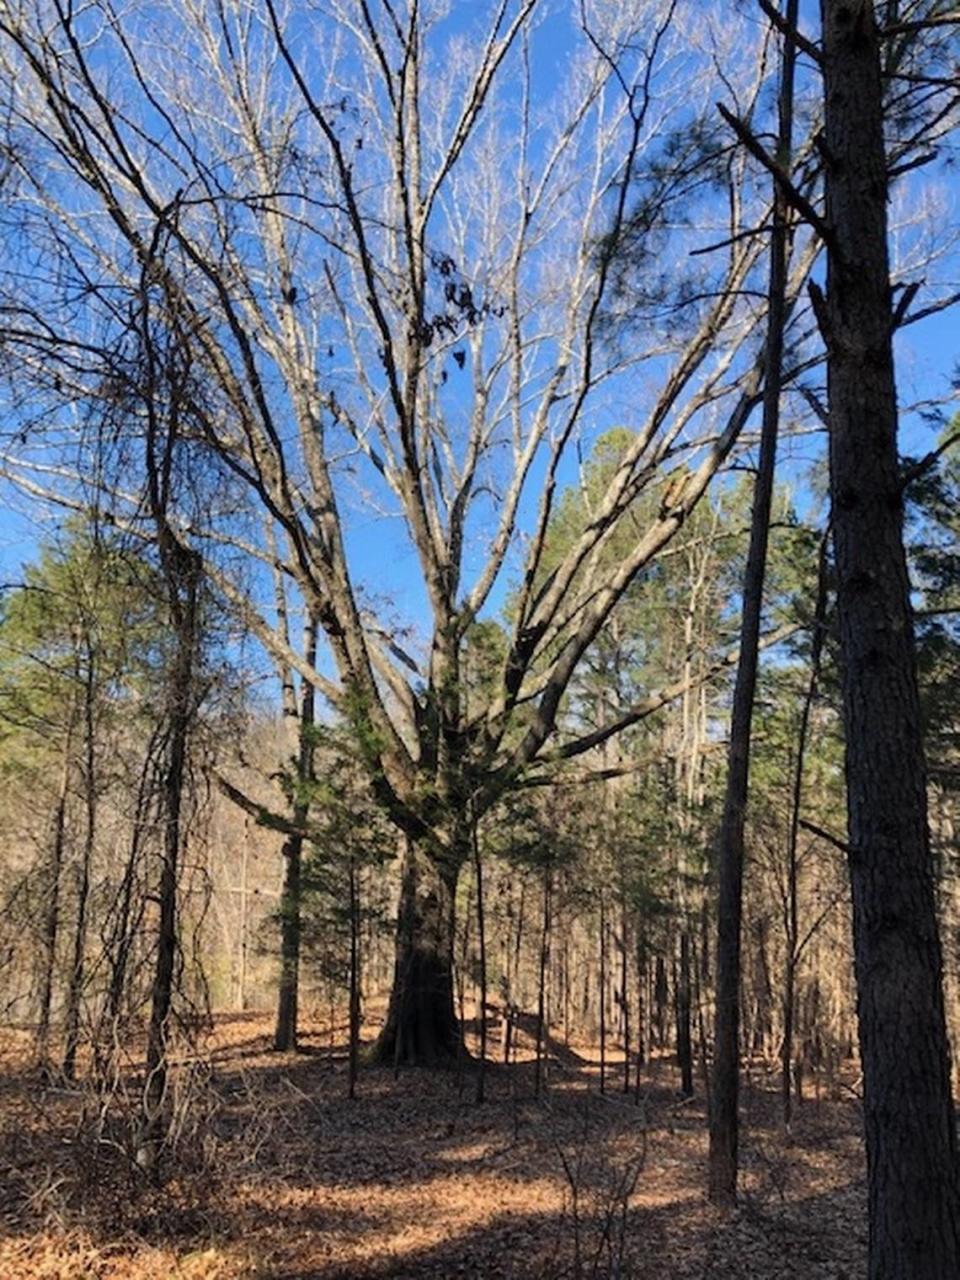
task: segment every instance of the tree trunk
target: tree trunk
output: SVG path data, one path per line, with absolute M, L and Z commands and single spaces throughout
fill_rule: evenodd
M 546 1076 L 544 1060 L 546 1033 L 546 984 L 550 953 L 551 907 L 551 879 L 549 867 L 544 869 L 542 918 L 538 976 L 537 1019 L 534 1092 L 536 1097 L 540 1095 Z
M 454 917 L 455 893 L 459 863 L 440 862 L 424 845 L 407 838 L 398 915 L 394 980 L 385 1024 L 374 1050 L 374 1059 L 382 1063 L 421 1066 L 455 1066 L 459 1055 L 466 1053 L 455 1012 L 453 970 Z
M 620 948 L 621 962 L 620 985 L 620 1000 L 621 1004 L 624 1054 L 624 1069 L 623 1092 L 628 1095 L 630 1088 L 630 1060 L 631 1034 L 628 983 L 628 917 L 626 900 L 624 896 L 621 902 L 621 929 Z
M 41 982 L 38 1023 L 36 1038 L 36 1059 L 42 1067 L 48 1066 L 50 1020 L 59 928 L 61 879 L 66 839 L 66 812 L 71 770 L 71 761 L 76 711 L 76 699 L 72 698 L 65 736 L 58 793 L 53 822 L 44 929 L 44 965 Z
M 680 1093 L 683 1098 L 692 1098 L 694 1093 L 694 1082 L 693 1044 L 691 1025 L 692 998 L 691 941 L 688 923 L 684 921 L 679 940 L 679 954 L 674 986 L 676 1030 L 676 1046 L 678 1066 L 680 1074 Z
M 81 1005 L 85 975 L 85 963 L 88 907 L 97 818 L 96 739 L 95 709 L 96 687 L 96 661 L 88 634 L 86 656 L 87 662 L 84 686 L 84 763 L 85 835 L 81 862 L 77 872 L 76 914 L 74 933 L 74 944 L 66 1008 L 63 1074 L 69 1081 L 75 1078 L 77 1053 L 79 1046 Z
M 748 793 L 751 731 L 757 674 L 762 605 L 779 424 L 782 363 L 786 320 L 789 249 L 789 208 L 781 185 L 774 182 L 762 427 L 747 559 L 744 576 L 740 647 L 733 701 L 725 796 L 719 843 L 714 1061 L 710 1104 L 709 1197 L 715 1204 L 732 1205 L 736 1201 L 739 1135 L 739 1008 L 741 973 L 741 928 L 745 817 Z M 787 174 L 791 168 L 795 43 L 790 33 L 784 37 L 780 84 L 777 162 Z M 789 32 L 798 22 L 798 0 L 785 0 L 784 15 Z
M 657 1049 L 662 1051 L 666 1041 L 666 1034 L 668 995 L 667 968 L 663 955 L 658 953 L 655 959 L 655 971 L 653 987 L 655 1009 L 653 1024 Z
M 127 986 L 127 973 L 144 907 L 142 900 L 134 907 L 134 894 L 137 887 L 137 875 L 145 835 L 151 823 L 152 791 L 155 775 L 155 755 L 160 737 L 159 731 L 155 729 L 147 746 L 140 772 L 131 838 L 118 897 L 119 904 L 110 947 L 110 978 L 107 1006 L 111 1035 L 116 1036 Z
M 165 1135 L 164 1110 L 168 1070 L 167 1045 L 178 941 L 177 890 L 182 839 L 182 808 L 189 736 L 195 693 L 195 673 L 198 639 L 198 601 L 200 581 L 200 560 L 196 554 L 178 546 L 168 545 L 166 569 L 173 616 L 177 635 L 173 665 L 169 677 L 167 708 L 169 731 L 167 758 L 162 787 L 163 849 L 158 893 L 159 923 L 147 1043 L 141 1124 L 136 1161 L 144 1169 L 156 1172 L 158 1155 Z
M 600 1074 L 599 1085 L 601 1094 L 605 1092 L 606 1078 L 606 999 L 607 977 L 607 928 L 605 896 L 601 889 L 600 896 L 600 944 L 598 990 L 599 1013 L 600 1063 Z
M 358 871 L 354 858 L 350 856 L 348 868 L 350 935 L 349 985 L 349 1041 L 348 1064 L 348 1095 L 351 1100 L 355 1098 L 359 1064 L 360 1010 L 360 895 Z
M 827 542 L 825 536 L 821 546 L 810 662 L 810 673 L 799 720 L 793 773 L 787 847 L 787 896 L 784 919 L 785 931 L 785 962 L 783 1008 L 783 1037 L 781 1047 L 781 1091 L 784 1132 L 789 1133 L 792 1119 L 793 1050 L 796 1016 L 796 975 L 800 957 L 798 889 L 799 873 L 798 842 L 805 762 L 812 712 L 817 693 L 826 626 L 827 606 Z M 797 1096 L 800 1100 L 800 1087 L 798 1082 Z
M 281 904 L 281 960 L 274 1048 L 281 1052 L 294 1052 L 297 1047 L 301 929 L 301 889 L 303 838 L 302 834 L 290 833 L 283 845 L 284 877 Z M 291 811 L 294 825 L 302 828 L 308 820 L 310 805 L 306 790 L 314 779 L 314 746 L 315 690 L 309 681 L 301 680 L 299 709 L 294 700 L 289 674 L 284 689 L 284 712 L 296 716 L 298 728 L 296 768 L 297 796 Z M 308 616 L 304 631 L 304 659 L 311 667 L 316 663 L 317 622 Z
M 476 1084 L 476 1103 L 483 1103 L 485 1099 L 485 1082 L 487 1051 L 487 1012 L 488 994 L 485 904 L 482 860 L 476 816 L 474 814 L 471 824 L 471 828 L 476 884 L 476 904 L 480 975 L 480 1021 L 479 1025 L 480 1045 L 480 1055 Z
M 942 990 L 942 969 L 927 818 L 926 780 L 907 569 L 903 544 L 903 486 L 897 450 L 897 412 L 892 345 L 893 321 L 887 243 L 888 170 L 884 142 L 879 40 L 872 5 L 865 0 L 822 0 L 827 218 L 833 237 L 828 260 L 828 293 L 818 308 L 827 349 L 831 482 L 846 749 L 849 845 L 869 1189 L 869 1276 L 874 1280 L 943 1280 L 960 1274 L 960 1226 L 956 1144 Z
M 300 905 L 303 837 L 292 834 L 285 840 L 282 851 L 284 874 L 281 904 L 281 957 L 277 1012 L 273 1047 L 279 1052 L 294 1052 L 297 1047 L 300 939 L 301 928 Z

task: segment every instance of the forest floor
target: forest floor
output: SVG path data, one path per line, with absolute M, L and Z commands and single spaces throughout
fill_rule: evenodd
M 320 1024 L 307 1024 L 304 1051 L 291 1058 L 270 1052 L 270 1017 L 246 1013 L 219 1018 L 209 1049 L 178 1073 L 175 1095 L 176 1153 L 162 1188 L 149 1183 L 130 1161 L 121 1103 L 102 1116 L 93 1090 L 49 1086 L 24 1069 L 28 1039 L 21 1033 L 0 1031 L 0 1280 L 267 1280 L 496 1277 L 649 1280 L 857 1280 L 865 1274 L 865 1203 L 858 1106 L 853 1094 L 800 1106 L 790 1143 L 780 1134 L 775 1078 L 756 1073 L 744 1092 L 743 1192 L 737 1213 L 725 1216 L 705 1202 L 706 1118 L 702 1099 L 677 1100 L 674 1063 L 664 1059 L 642 1074 L 639 1104 L 622 1089 L 622 1065 L 601 1096 L 597 1063 L 589 1049 L 556 1047 L 546 1099 L 534 1099 L 532 1065 L 487 1066 L 485 1104 L 474 1103 L 474 1074 L 363 1069 L 355 1101 L 347 1100 L 345 1056 Z

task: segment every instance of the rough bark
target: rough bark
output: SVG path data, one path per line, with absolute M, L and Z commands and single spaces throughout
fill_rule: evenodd
M 460 862 L 449 859 L 440 860 L 425 844 L 408 838 L 406 842 L 397 927 L 395 972 L 385 1025 L 372 1052 L 375 1062 L 425 1067 L 454 1066 L 465 1052 L 455 1012 L 453 962 L 455 889 Z
M 926 780 L 907 569 L 903 543 L 903 485 L 899 467 L 887 223 L 888 171 L 884 142 L 879 38 L 872 4 L 862 0 L 822 0 L 827 218 L 832 232 L 826 300 L 818 303 L 827 348 L 831 484 L 846 748 L 849 848 L 869 1192 L 869 1277 L 876 1280 L 942 1280 L 960 1274 L 957 1154 L 942 992 L 942 967 L 927 816 Z

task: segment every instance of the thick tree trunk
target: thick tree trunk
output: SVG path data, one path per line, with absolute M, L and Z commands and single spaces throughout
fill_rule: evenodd
M 897 413 L 892 346 L 893 327 L 887 241 L 888 166 L 884 143 L 879 41 L 872 5 L 868 0 L 823 0 L 827 217 L 831 230 L 827 300 L 818 304 L 828 355 L 831 485 L 846 746 L 849 840 L 869 1191 L 869 1277 L 877 1280 L 942 1280 L 960 1275 L 960 1221 L 956 1144 L 942 990 L 942 969 L 927 818 L 926 781 L 907 570 L 903 544 L 903 486 L 897 450 Z
M 385 1024 L 374 1049 L 373 1058 L 381 1063 L 431 1067 L 454 1066 L 465 1051 L 455 1011 L 453 971 L 454 915 L 458 862 L 439 861 L 424 845 L 407 838 L 398 915 L 394 980 Z

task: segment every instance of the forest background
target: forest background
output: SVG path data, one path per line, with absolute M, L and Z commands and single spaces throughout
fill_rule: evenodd
M 159 1178 L 178 1161 L 177 1064 L 197 1051 L 214 1011 L 274 1008 L 276 1051 L 293 1051 L 305 1008 L 346 1026 L 345 1089 L 362 1092 L 361 1051 L 387 1069 L 444 1064 L 484 1097 L 486 1061 L 529 1060 L 532 1096 L 543 1097 L 570 1045 L 596 1047 L 597 1085 L 638 1096 L 645 1064 L 670 1056 L 680 1097 L 709 1094 L 722 1017 L 715 949 L 735 674 L 742 669 L 761 416 L 774 401 L 781 440 L 764 587 L 746 835 L 744 921 L 734 1046 L 776 1078 L 784 1133 L 808 1091 L 859 1089 L 836 567 L 830 549 L 826 363 L 836 351 L 820 305 L 842 258 L 821 195 L 836 165 L 824 129 L 819 17 L 811 7 L 629 5 L 331 6 L 322 15 L 265 4 L 2 6 L 4 433 L 2 764 L 5 904 L 0 923 L 6 1021 L 22 1028 L 37 1079 L 93 1088 L 100 1125 L 137 1170 Z M 922 697 L 930 844 L 950 1041 L 960 1018 L 956 881 L 958 460 L 954 435 L 956 278 L 954 14 L 948 5 L 855 6 L 882 70 L 892 288 L 885 323 L 896 344 L 901 427 L 898 466 Z M 770 367 L 775 300 L 767 254 L 783 227 L 782 360 Z M 787 49 L 794 60 L 789 145 L 783 150 Z

